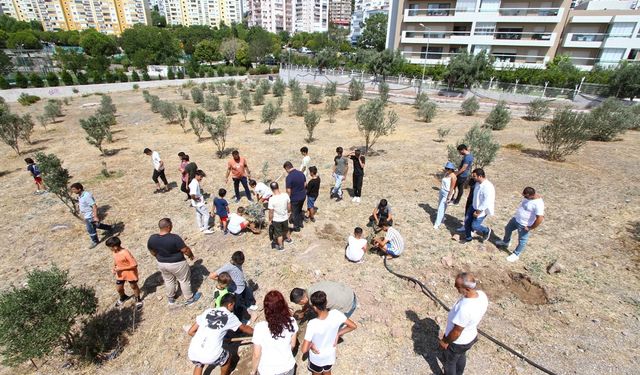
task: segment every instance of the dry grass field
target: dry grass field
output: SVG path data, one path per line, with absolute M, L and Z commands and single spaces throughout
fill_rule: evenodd
M 346 111 L 340 111 L 333 125 L 324 116 L 315 133 L 317 140 L 309 146 L 312 163 L 318 167 L 322 181 L 317 222 L 307 224 L 282 254 L 271 250 L 267 235 L 224 236 L 219 231 L 206 237 L 197 231 L 193 211 L 178 188 L 164 194 L 153 194 L 151 160 L 141 152 L 146 147 L 159 151 L 165 162 L 169 181 L 179 181 L 177 152 L 185 150 L 207 175 L 202 186 L 213 195 L 221 187 L 234 190 L 224 182 L 226 160 L 217 159 L 212 140 L 197 141 L 194 135 L 152 113 L 139 92 L 113 94 L 118 113 L 114 142 L 106 146 L 114 155 L 104 157 L 86 141 L 78 120 L 94 111 L 81 105 L 99 102 L 100 96 L 77 97 L 64 109 L 66 116 L 46 131 L 39 127 L 20 158 L 5 145 L 0 145 L 3 162 L 0 167 L 0 232 L 5 254 L 0 266 L 4 288 L 23 283 L 28 270 L 56 265 L 69 270 L 73 283 L 94 286 L 102 313 L 111 309 L 117 297 L 110 269 L 111 254 L 103 244 L 92 250 L 83 223 L 72 217 L 53 195 L 33 195 L 34 186 L 22 159 L 39 150 L 59 156 L 74 178 L 94 194 L 107 222 L 124 222 L 121 239 L 139 261 L 141 284 L 145 283 L 145 306 L 133 331 L 129 323 L 118 356 L 99 365 L 82 363 L 63 353 L 39 362 L 41 374 L 189 374 L 193 368 L 186 356 L 189 340 L 182 327 L 209 305 L 213 284 L 205 277 L 238 250 L 246 252 L 245 274 L 259 285 L 255 295 L 259 302 L 271 288 L 288 295 L 290 288 L 326 279 L 344 282 L 355 289 L 360 304 L 352 318 L 359 326 L 339 346 L 334 374 L 440 374 L 436 367 L 437 337 L 446 324 L 446 313 L 413 287 L 385 271 L 380 257 L 370 254 L 362 265 L 344 261 L 345 240 L 355 226 L 363 226 L 379 198 L 388 198 L 407 247 L 403 255 L 389 264 L 397 271 L 420 279 L 450 306 L 457 300 L 452 277 L 461 270 L 476 272 L 491 304 L 480 327 L 558 374 L 637 374 L 640 357 L 639 231 L 640 193 L 636 180 L 640 157 L 640 132 L 628 132 L 618 141 L 607 143 L 591 142 L 562 164 L 540 158 L 540 148 L 533 133 L 541 124 L 514 118 L 505 130 L 494 133 L 499 144 L 522 144 L 523 150 L 502 148 L 493 164 L 486 168 L 487 176 L 497 187 L 496 214 L 486 222 L 501 237 L 525 186 L 534 186 L 543 196 L 547 206 L 545 223 L 532 234 L 526 251 L 517 263 L 507 263 L 506 253 L 489 242 L 458 243 L 455 229 L 463 215 L 463 205 L 449 208 L 443 229 L 435 231 L 432 225 L 437 205 L 438 174 L 446 159 L 446 144 L 454 144 L 472 125 L 486 116 L 466 117 L 441 109 L 433 123 L 418 122 L 412 106 L 389 104 L 400 116 L 397 132 L 378 141 L 375 155 L 368 157 L 361 204 L 329 201 L 328 192 L 334 147 L 352 148 L 364 145 L 355 120 L 356 102 Z M 286 112 L 273 126 L 283 131 L 276 135 L 264 135 L 266 125 L 260 124 L 260 107 L 254 107 L 246 123 L 240 113 L 233 116 L 226 147 L 237 148 L 246 157 L 254 176 L 259 177 L 266 161 L 268 178 L 280 177 L 284 160 L 300 164 L 299 148 L 305 144 L 306 132 L 302 118 L 289 116 Z M 161 217 L 172 217 L 177 232 L 192 248 L 198 260 L 193 267 L 193 282 L 205 295 L 195 306 L 168 309 L 153 257 L 146 251 L 146 242 Z M 468 354 L 467 374 L 536 374 L 540 372 L 483 338 Z M 250 367 L 250 346 L 242 346 L 236 374 L 247 374 Z M 174 88 L 151 90 L 163 99 L 195 105 L 181 99 Z M 11 106 L 15 112 L 40 114 L 44 102 L 29 107 Z M 2 368 L 0 374 L 34 373 L 32 366 L 26 364 L 16 369 Z M 548 275 L 545 268 L 556 259 L 565 268 L 558 274 Z M 452 128 L 444 143 L 434 142 L 438 127 Z M 101 177 L 102 161 L 113 174 L 110 178 Z M 118 311 L 112 311 L 105 319 L 118 317 Z M 306 374 L 306 367 L 299 366 L 298 374 Z

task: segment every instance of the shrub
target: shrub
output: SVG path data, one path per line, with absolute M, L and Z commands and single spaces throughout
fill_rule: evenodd
M 640 104 L 637 104 L 630 107 L 629 106 L 629 111 L 631 114 L 630 119 L 630 123 L 629 128 L 633 130 L 640 130 Z
M 282 112 L 281 108 L 277 105 L 272 102 L 269 102 L 263 107 L 261 115 L 261 123 L 268 123 L 268 130 L 265 132 L 268 134 L 272 134 L 271 126 L 275 122 Z
M 104 78 L 102 74 L 100 72 L 94 71 L 91 76 L 92 82 L 92 83 L 97 84 L 103 83 L 104 82 Z
M 427 101 L 429 100 L 428 95 L 424 92 L 420 92 L 416 97 L 414 103 L 414 108 L 418 109 L 420 108 L 422 103 Z
M 39 74 L 35 73 L 31 73 L 29 76 L 29 81 L 32 87 L 44 87 L 44 82 L 42 78 Z
M 288 85 L 289 89 L 291 92 L 296 91 L 300 89 L 300 85 L 298 81 L 295 78 L 288 81 Z
M 107 71 L 105 75 L 105 79 L 107 83 L 115 83 L 117 78 L 111 71 Z
M 193 130 L 197 137 L 199 142 L 201 140 L 201 136 L 203 131 L 206 127 L 209 122 L 212 118 L 200 109 L 196 109 L 191 111 L 189 115 L 189 121 Z
M 229 127 L 230 127 L 230 119 L 224 114 L 220 113 L 213 121 L 207 123 L 207 129 L 211 136 L 212 141 L 213 141 L 217 148 L 217 154 L 219 158 L 224 157 L 225 153 L 226 139 Z
M 174 80 L 176 78 L 173 69 L 170 67 L 169 66 L 167 73 L 167 78 L 170 80 Z
M 550 111 L 548 101 L 539 98 L 534 100 L 528 104 L 525 119 L 532 121 L 538 121 L 543 119 Z
M 284 81 L 279 77 L 277 77 L 273 85 L 272 92 L 273 90 L 273 95 L 276 97 L 281 97 L 285 95 L 286 87 Z
M 137 90 L 139 89 L 139 85 L 137 84 L 133 84 L 132 86 L 133 90 Z
M 307 130 L 308 136 L 306 140 L 306 141 L 310 143 L 314 141 L 314 137 L 313 136 L 314 130 L 320 121 L 320 114 L 315 111 L 311 111 L 304 114 L 304 120 L 305 126 Z
M 562 161 L 567 156 L 576 152 L 585 144 L 589 137 L 589 133 L 586 128 L 586 115 L 572 111 L 571 107 L 564 107 L 556 110 L 550 122 L 539 128 L 536 132 L 536 137 L 539 143 L 545 148 L 548 159 L 555 161 Z
M 365 138 L 365 154 L 377 141 L 379 137 L 391 134 L 395 129 L 398 118 L 397 114 L 393 111 L 389 111 L 386 120 L 384 114 L 384 104 L 380 99 L 375 99 L 360 106 L 356 114 L 356 120 L 358 124 L 358 128 Z
M 348 95 L 344 94 L 340 96 L 338 103 L 338 108 L 341 110 L 346 110 L 349 108 L 351 99 L 350 98 Z
M 303 116 L 307 112 L 308 106 L 308 99 L 302 96 L 302 93 L 293 95 L 290 103 L 289 108 L 290 112 L 296 116 Z
M 197 87 L 193 87 L 190 92 L 191 93 L 191 97 L 194 103 L 199 104 L 199 103 L 203 103 L 204 99 L 204 95 L 202 89 L 201 89 Z
M 83 85 L 89 84 L 88 83 L 88 79 L 87 75 L 81 72 L 76 73 L 76 75 L 78 82 L 78 84 Z
M 26 94 L 28 93 L 23 93 L 19 95 L 18 101 L 19 103 L 24 106 L 28 106 L 37 102 L 40 100 L 40 97 L 34 95 Z
M 121 70 L 120 69 L 117 73 L 118 82 L 119 81 L 124 83 L 129 82 L 129 78 L 125 72 Z
M 111 97 L 108 95 L 102 95 L 100 106 L 96 112 L 97 116 L 99 116 L 102 121 L 108 122 L 108 126 L 106 128 L 106 138 L 108 142 L 112 142 L 112 133 L 110 127 L 116 124 L 116 119 L 115 114 L 117 111 L 116 107 L 113 103 Z
M 476 97 L 472 96 L 463 101 L 461 105 L 461 113 L 465 115 L 466 116 L 471 116 L 475 114 L 479 109 L 480 108 L 479 103 Z
M 19 288 L 14 286 L 0 295 L 0 345 L 4 363 L 11 366 L 16 366 L 26 361 L 45 357 L 52 353 L 54 349 L 62 345 L 69 347 L 73 345 L 73 338 L 72 329 L 81 316 L 91 314 L 97 310 L 97 300 L 94 290 L 88 287 L 79 287 L 70 285 L 69 274 L 54 267 L 48 270 L 33 270 L 27 274 L 27 281 L 25 285 Z
M 4 76 L 0 75 L 0 89 L 10 89 L 11 87 L 11 86 Z
M 178 115 L 177 111 L 177 107 L 174 103 L 166 101 L 162 101 L 160 107 L 160 113 L 163 118 L 169 122 L 167 123 L 172 123 L 176 121 Z
M 151 111 L 154 113 L 159 113 L 161 110 L 162 101 L 160 99 L 157 95 L 150 95 L 150 99 Z
M 177 79 L 183 79 L 185 78 L 185 74 L 183 70 L 182 71 L 181 69 L 177 71 Z
M 187 132 L 186 127 L 186 120 L 187 120 L 189 116 L 189 111 L 184 105 L 180 104 L 177 107 L 176 117 L 178 122 L 185 133 Z
M 449 128 L 438 128 L 437 131 L 438 138 L 438 142 L 443 142 L 445 137 L 449 134 L 451 129 Z
M 379 97 L 382 102 L 386 104 L 388 102 L 389 94 L 389 85 L 385 82 L 381 82 L 379 85 L 378 89 L 379 93 Z
M 265 92 L 264 92 L 262 87 L 260 86 L 261 87 L 257 87 L 255 93 L 254 91 L 253 100 L 253 104 L 256 106 L 265 104 L 264 103 L 264 98 Z
M 131 81 L 135 82 L 139 82 L 140 81 L 140 77 L 138 73 L 134 69 L 131 74 Z
M 321 87 L 312 86 L 310 87 L 309 88 L 309 102 L 312 104 L 318 104 L 322 103 L 323 93 L 323 88 Z
M 350 100 L 355 101 L 362 99 L 362 98 L 364 94 L 364 83 L 354 79 L 352 79 L 349 85 L 348 91 L 349 93 Z
M 220 102 L 218 97 L 214 94 L 207 94 L 205 99 L 204 106 L 205 110 L 212 112 L 219 111 L 220 109 Z
M 32 125 L 28 123 L 31 119 L 29 114 L 25 115 L 22 117 L 12 113 L 7 105 L 2 101 L 0 104 L 0 139 L 14 150 L 18 155 L 20 154 L 19 139 L 25 139 L 25 132 L 29 132 L 28 137 L 33 127 Z
M 29 144 L 31 144 L 30 138 L 33 131 L 35 125 L 29 113 L 22 115 L 22 117 L 18 117 L 19 129 L 19 134 L 20 138 Z
M 247 89 L 241 91 L 240 96 L 239 108 L 244 116 L 244 120 L 246 123 L 247 119 L 247 114 L 252 110 L 252 106 L 251 95 Z
M 69 86 L 74 84 L 73 78 L 71 75 L 68 71 L 64 70 L 61 75 L 61 78 L 63 82 L 66 86 Z
M 151 81 L 151 79 L 147 71 L 144 71 L 142 75 L 142 79 L 145 81 Z
M 235 112 L 235 106 L 232 100 L 230 99 L 226 99 L 223 103 L 223 109 L 226 116 L 230 116 L 234 114 Z
M 633 125 L 631 119 L 631 113 L 626 106 L 615 98 L 608 98 L 599 106 L 592 110 L 586 118 L 586 125 L 589 135 L 589 139 L 596 141 L 611 141 L 628 130 Z
M 509 122 L 511 118 L 510 112 L 505 101 L 499 101 L 493 109 L 485 120 L 484 127 L 494 130 L 501 130 L 505 128 Z
M 152 95 L 150 94 L 148 90 L 143 90 L 142 93 L 144 100 L 146 103 L 150 103 Z
M 324 92 L 327 97 L 333 97 L 336 95 L 337 87 L 337 82 L 334 82 L 330 81 L 325 85 Z
M 59 78 L 56 73 L 52 72 L 48 72 L 46 76 L 46 79 L 48 86 L 53 87 L 59 86 L 60 82 Z
M 17 87 L 22 88 L 27 88 L 29 84 L 29 82 L 27 78 L 20 72 L 17 72 L 15 77 L 16 85 Z
M 221 95 L 226 95 L 228 87 L 223 84 L 217 86 L 218 93 Z
M 500 145 L 494 141 L 491 129 L 483 128 L 475 124 L 465 135 L 463 139 L 459 140 L 455 145 L 447 145 L 448 159 L 456 164 L 460 162 L 461 158 L 456 148 L 456 145 L 463 144 L 467 145 L 473 153 L 474 157 L 474 168 L 483 168 L 491 164 L 491 163 L 495 158 Z
M 36 161 L 42 173 L 43 182 L 48 189 L 50 193 L 52 193 L 65 204 L 71 214 L 79 218 L 79 212 L 77 204 L 77 199 L 72 196 L 69 188 L 71 177 L 67 169 L 62 167 L 62 162 L 55 154 L 45 154 L 40 152 L 36 154 Z
M 271 88 L 271 84 L 269 80 L 263 79 L 259 81 L 259 86 L 262 90 L 264 95 L 268 94 Z
M 235 86 L 229 86 L 227 89 L 227 95 L 231 98 L 236 98 L 237 96 L 237 90 Z
M 90 116 L 86 119 L 81 119 L 80 124 L 87 134 L 86 140 L 89 144 L 93 145 L 98 148 L 102 156 L 106 155 L 105 154 L 102 145 L 104 141 L 108 139 L 108 134 L 110 134 L 110 119 L 107 118 L 98 114 Z
M 325 109 L 325 113 L 326 111 L 330 123 L 334 123 L 335 121 L 335 116 L 337 112 L 338 108 L 338 99 L 333 97 L 329 97 L 326 102 Z
M 429 100 L 425 101 L 420 104 L 420 108 L 418 110 L 418 117 L 422 120 L 428 123 L 432 121 L 435 116 L 437 111 L 437 107 L 435 103 Z
M 45 116 L 53 121 L 55 121 L 56 117 L 59 117 L 63 115 L 62 110 L 62 102 L 58 100 L 54 100 L 50 99 L 44 107 L 44 116 Z

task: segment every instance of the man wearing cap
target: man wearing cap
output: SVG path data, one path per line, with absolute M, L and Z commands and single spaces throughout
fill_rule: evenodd
M 441 186 L 439 194 L 439 201 L 437 215 L 436 219 L 434 223 L 434 229 L 438 229 L 442 222 L 444 218 L 445 212 L 448 205 L 451 201 L 453 197 L 457 179 L 455 172 L 455 165 L 451 162 L 447 162 L 444 167 L 444 173 L 443 177 L 441 181 Z
M 484 292 L 476 289 L 477 285 L 474 275 L 470 273 L 459 273 L 455 280 L 455 287 L 462 296 L 453 306 L 448 314 L 447 323 L 444 336 L 439 341 L 439 346 L 443 351 L 443 369 L 444 375 L 462 375 L 464 371 L 466 363 L 466 353 L 476 342 L 478 333 L 477 328 L 485 313 L 488 307 L 488 298 Z
M 520 255 L 525 248 L 530 232 L 541 224 L 544 219 L 544 203 L 542 197 L 536 193 L 535 189 L 531 187 L 526 187 L 522 193 L 523 197 L 517 209 L 515 214 L 506 225 L 504 239 L 496 241 L 496 246 L 508 248 L 510 241 L 512 232 L 517 229 L 518 235 L 518 245 L 513 253 L 506 258 L 508 262 L 514 262 L 518 260 Z

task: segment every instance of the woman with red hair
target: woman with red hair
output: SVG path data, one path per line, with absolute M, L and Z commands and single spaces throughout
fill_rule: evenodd
M 294 375 L 295 360 L 293 356 L 292 351 L 296 344 L 296 334 L 298 327 L 295 320 L 292 316 L 287 303 L 283 295 L 278 290 L 273 290 L 268 292 L 264 299 L 264 309 L 266 321 L 259 322 L 255 326 L 252 340 L 253 348 L 252 368 L 251 375 Z

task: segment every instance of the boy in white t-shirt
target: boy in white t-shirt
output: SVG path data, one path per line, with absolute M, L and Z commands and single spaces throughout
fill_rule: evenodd
M 303 159 L 300 167 L 299 170 L 304 173 L 306 179 L 310 178 L 309 177 L 309 170 L 311 159 L 309 155 L 308 156 L 309 149 L 305 146 L 300 149 L 300 151 L 303 157 Z
M 165 175 L 165 167 L 163 162 L 158 152 L 154 151 L 148 148 L 144 148 L 143 153 L 148 156 L 151 156 L 152 162 L 154 169 L 152 177 L 153 182 L 155 183 L 157 188 L 154 193 L 164 192 L 169 191 L 169 186 L 167 179 Z M 161 188 L 159 181 L 159 177 L 165 185 Z
M 336 346 L 339 338 L 343 335 L 356 329 L 357 327 L 355 323 L 349 319 L 341 312 L 337 310 L 327 310 L 327 299 L 326 294 L 322 291 L 317 291 L 310 296 L 310 301 L 312 306 L 318 317 L 308 322 L 302 346 L 302 353 L 309 353 L 308 370 L 315 375 L 323 374 L 327 375 L 331 375 L 331 370 L 336 358 Z
M 238 207 L 237 213 L 231 213 L 228 215 L 227 230 L 232 234 L 236 235 L 240 234 L 243 230 L 247 229 L 256 234 L 260 234 L 261 230 L 256 227 L 255 223 L 249 222 L 243 215 L 245 211 L 244 207 Z
M 201 190 L 200 181 L 207 175 L 201 170 L 197 170 L 195 173 L 195 177 L 189 184 L 189 194 L 191 198 L 191 205 L 196 209 L 196 218 L 197 224 L 201 232 L 205 234 L 210 234 L 214 232 L 209 229 L 209 224 L 210 214 Z
M 238 319 L 232 312 L 234 309 L 236 298 L 232 292 L 223 296 L 221 300 L 221 307 L 207 309 L 203 313 L 196 317 L 196 321 L 188 331 L 188 334 L 193 337 L 191 340 L 188 351 L 188 357 L 195 365 L 193 375 L 201 375 L 205 365 L 220 366 L 220 375 L 229 375 L 231 368 L 230 353 L 222 347 L 224 338 L 227 332 L 239 330 L 248 335 L 253 335 L 253 328 L 243 324 Z
M 355 227 L 353 235 L 349 236 L 345 255 L 348 260 L 352 262 L 358 263 L 362 263 L 364 260 L 364 255 L 366 251 L 367 247 L 367 239 L 362 238 L 363 233 L 363 229 L 359 227 Z
M 249 185 L 253 190 L 259 203 L 267 203 L 273 194 L 272 190 L 268 186 L 262 182 L 258 182 L 254 179 L 249 180 Z

